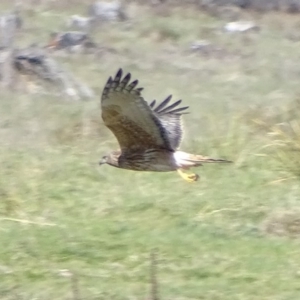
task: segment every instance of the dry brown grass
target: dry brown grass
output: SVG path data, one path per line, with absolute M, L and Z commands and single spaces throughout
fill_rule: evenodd
M 264 234 L 276 236 L 281 237 L 300 238 L 300 208 L 295 207 L 292 209 L 284 209 L 278 210 L 269 214 L 263 222 L 261 226 L 262 231 Z

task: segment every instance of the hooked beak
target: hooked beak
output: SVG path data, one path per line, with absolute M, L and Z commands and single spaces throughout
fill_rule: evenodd
M 103 158 L 99 163 L 100 166 L 104 164 L 106 164 L 106 162 Z

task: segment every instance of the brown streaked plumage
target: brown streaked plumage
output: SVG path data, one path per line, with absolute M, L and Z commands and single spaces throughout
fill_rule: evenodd
M 216 159 L 204 156 L 191 154 L 177 150 L 180 144 L 182 137 L 182 130 L 181 117 L 186 111 L 187 107 L 180 107 L 181 99 L 171 104 L 170 103 L 172 96 L 168 96 L 164 101 L 157 105 L 155 100 L 148 104 L 141 95 L 142 88 L 138 88 L 138 80 L 131 81 L 131 74 L 129 73 L 123 77 L 122 69 L 119 70 L 114 78 L 110 77 L 107 82 L 104 88 L 101 99 L 102 117 L 105 124 L 113 133 L 119 142 L 120 150 L 113 151 L 102 159 L 101 164 L 108 164 L 115 167 L 132 170 L 141 171 L 151 171 L 164 172 L 177 170 L 182 177 L 188 181 L 195 181 L 200 177 L 196 174 L 187 174 L 182 171 L 195 166 L 199 166 L 203 163 L 215 162 L 226 163 L 231 162 L 223 159 Z

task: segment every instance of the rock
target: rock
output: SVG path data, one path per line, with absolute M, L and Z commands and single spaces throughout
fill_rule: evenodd
M 209 52 L 212 48 L 212 43 L 206 40 L 199 40 L 194 42 L 193 42 L 191 46 L 190 45 L 190 50 L 193 51 L 197 51 L 205 53 Z
M 50 40 L 47 46 L 48 48 L 58 50 L 64 49 L 72 51 L 73 49 L 76 53 L 76 49 L 80 48 L 87 48 L 96 47 L 96 43 L 94 43 L 88 34 L 84 32 L 78 31 L 70 31 L 68 32 L 55 32 L 51 33 L 50 38 Z
M 94 21 L 94 18 L 92 17 L 85 17 L 77 15 L 72 15 L 67 21 L 67 26 L 70 28 L 72 28 L 85 31 L 85 32 L 90 30 Z
M 227 23 L 224 27 L 224 30 L 227 32 L 241 32 L 256 31 L 260 29 L 254 22 L 250 21 L 238 21 L 236 22 L 231 22 Z
M 128 19 L 123 6 L 119 1 L 108 2 L 102 1 L 97 1 L 90 5 L 89 9 L 88 10 L 88 14 L 89 16 L 98 20 L 107 21 L 123 21 L 127 19 Z

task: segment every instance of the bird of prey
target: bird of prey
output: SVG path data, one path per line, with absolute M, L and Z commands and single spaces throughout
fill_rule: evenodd
M 138 80 L 131 81 L 131 74 L 129 73 L 123 77 L 123 72 L 120 68 L 115 77 L 109 77 L 103 91 L 101 100 L 102 116 L 104 123 L 113 133 L 117 139 L 121 150 L 113 151 L 101 159 L 100 165 L 107 164 L 119 168 L 138 171 L 146 171 L 165 172 L 177 170 L 182 177 L 189 182 L 197 181 L 199 177 L 197 174 L 190 174 L 183 172 L 191 167 L 201 166 L 204 163 L 227 163 L 231 161 L 223 159 L 217 159 L 205 156 L 191 154 L 178 150 L 182 137 L 182 132 L 181 115 L 185 113 L 188 107 L 180 107 L 181 99 L 171 104 L 171 95 L 159 104 L 156 105 L 156 99 L 148 104 L 141 95 L 143 88 L 138 87 Z

